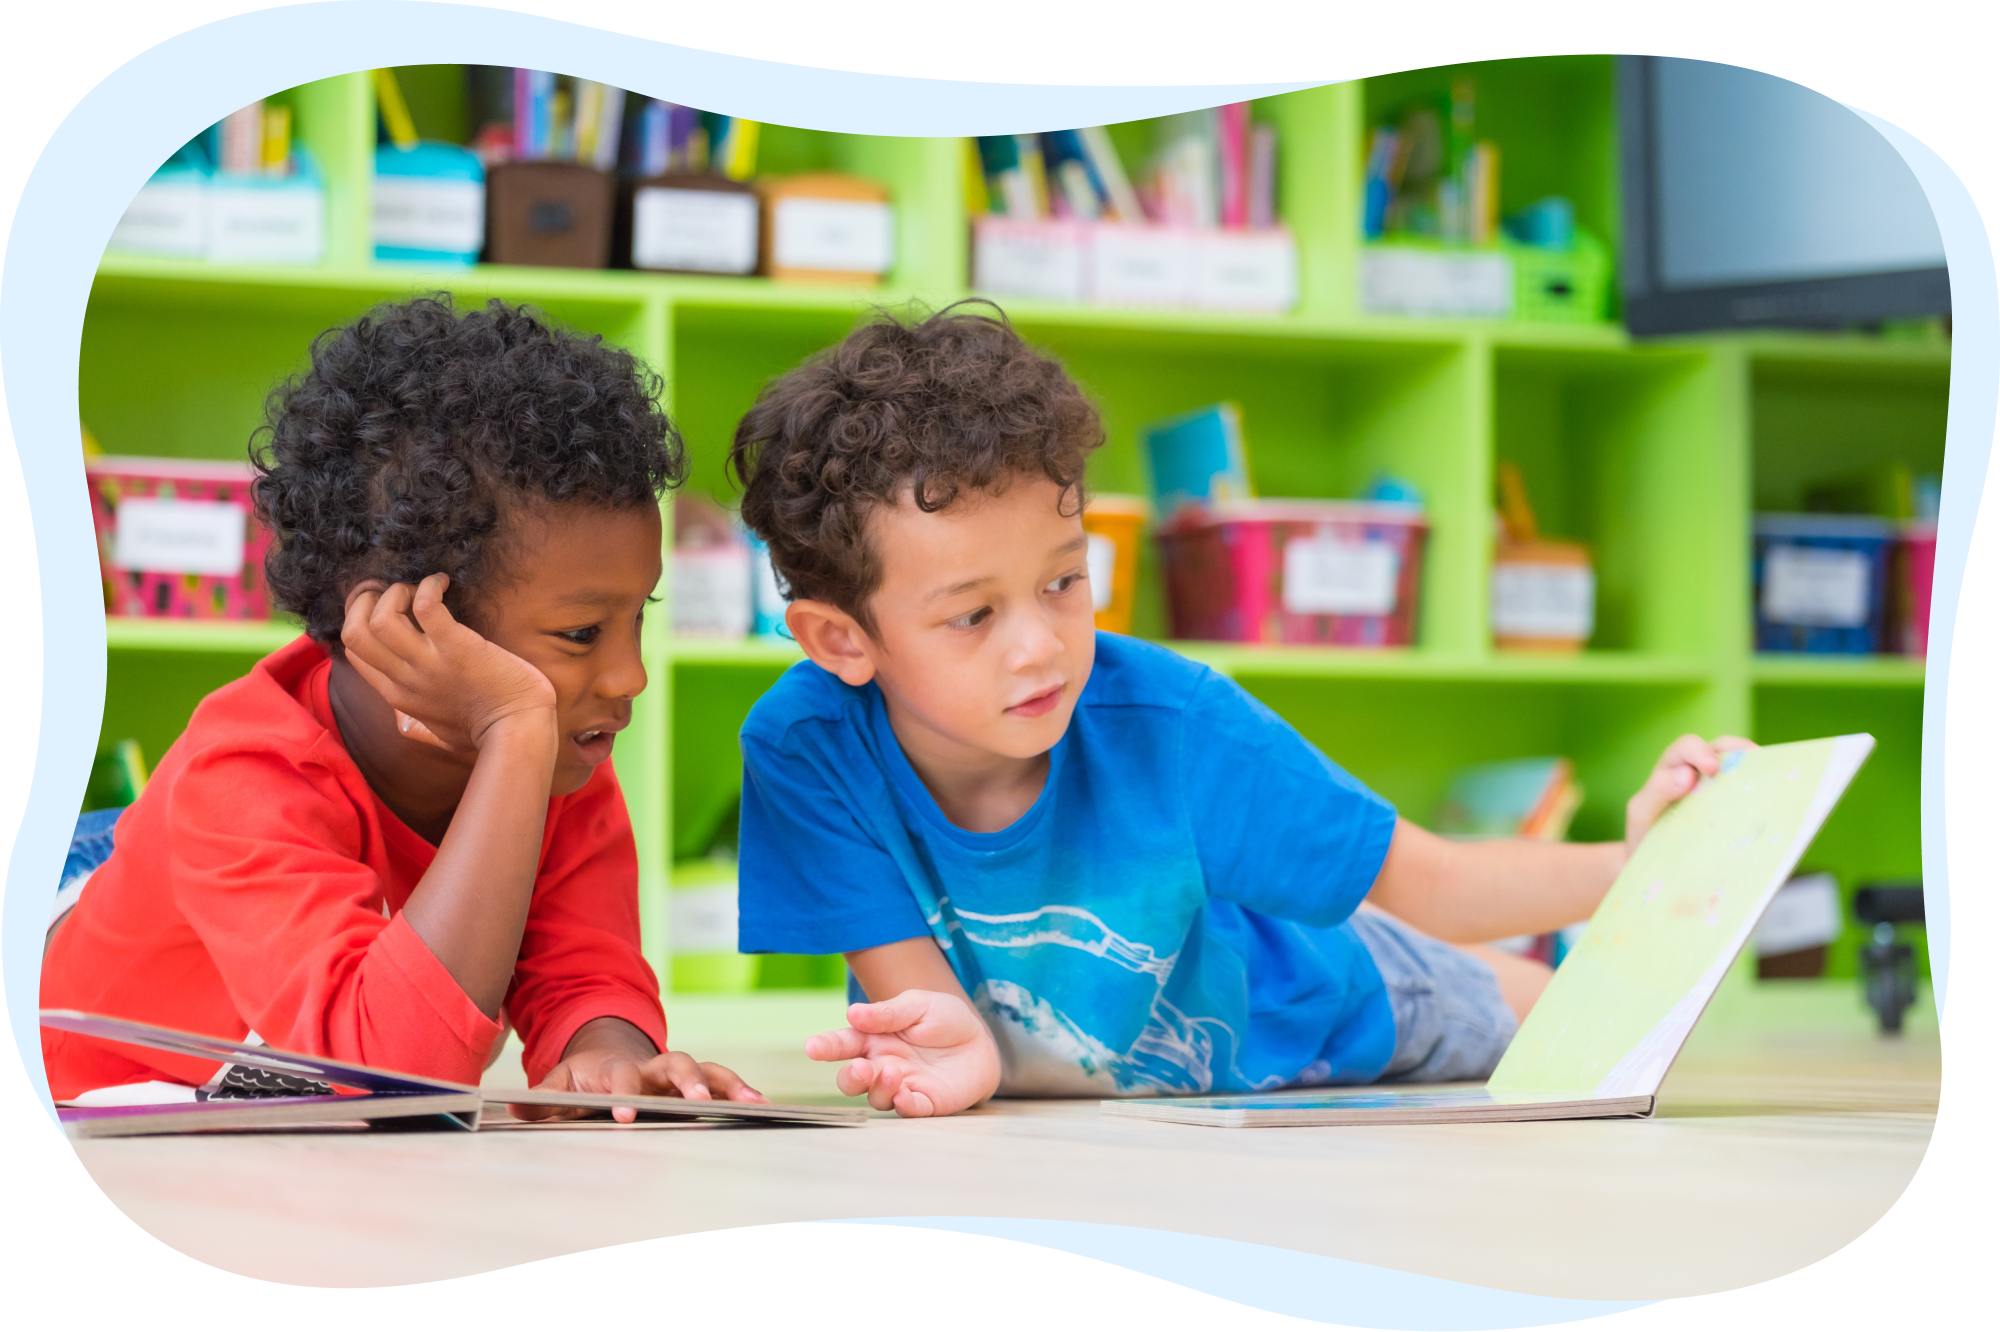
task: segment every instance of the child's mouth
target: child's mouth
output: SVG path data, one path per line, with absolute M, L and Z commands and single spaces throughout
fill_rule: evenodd
M 1065 686 L 1058 684 L 1023 701 L 1006 709 L 1007 715 L 1019 718 L 1037 718 L 1050 712 L 1059 702 Z
M 616 733 L 616 729 L 596 729 L 577 733 L 571 738 L 584 760 L 592 766 L 600 765 L 612 755 Z

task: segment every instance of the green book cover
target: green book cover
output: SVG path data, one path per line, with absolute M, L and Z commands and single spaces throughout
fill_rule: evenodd
M 1643 840 L 1527 1019 L 1487 1085 L 1493 1093 L 1652 1094 L 1764 909 L 1790 872 L 1874 743 L 1872 737 L 1857 735 L 1759 748 L 1730 755 L 1728 768 L 1669 810 Z

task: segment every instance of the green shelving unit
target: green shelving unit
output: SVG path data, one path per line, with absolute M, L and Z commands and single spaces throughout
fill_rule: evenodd
M 1247 317 L 1007 303 L 1023 334 L 1060 357 L 1101 405 L 1109 437 L 1089 476 L 1100 492 L 1143 489 L 1138 431 L 1149 420 L 1225 397 L 1241 403 L 1257 489 L 1269 496 L 1351 495 L 1380 467 L 1421 486 L 1431 522 L 1417 647 L 1383 652 L 1174 643 L 1234 678 L 1416 819 L 1434 810 L 1450 772 L 1468 763 L 1532 753 L 1570 754 L 1587 792 L 1576 835 L 1621 836 L 1624 802 L 1666 742 L 1683 731 L 1746 733 L 1766 742 L 1866 728 L 1880 748 L 1807 859 L 1855 882 L 1920 875 L 1917 787 L 1924 672 L 1921 660 L 1761 657 L 1750 650 L 1749 517 L 1756 507 L 1797 507 L 1805 487 L 1860 464 L 1899 460 L 1937 471 L 1942 461 L 1950 344 L 1844 336 L 1768 335 L 1632 343 L 1617 325 L 1368 318 L 1355 311 L 1361 143 L 1373 114 L 1464 71 L 1478 79 L 1510 180 L 1529 196 L 1565 191 L 1616 252 L 1610 58 L 1570 57 L 1426 71 L 1268 98 L 1253 113 L 1281 127 L 1280 209 L 1299 240 L 1302 304 L 1288 316 Z M 765 381 L 844 334 L 873 305 L 915 299 L 938 305 L 966 294 L 967 232 L 955 140 L 873 139 L 767 127 L 763 160 L 773 170 L 836 165 L 885 179 L 899 207 L 899 264 L 881 289 L 784 286 L 769 281 L 495 267 L 440 270 L 370 264 L 366 228 L 374 111 L 369 79 L 357 74 L 292 91 L 299 127 L 330 173 L 330 258 L 319 268 L 250 268 L 106 257 L 92 292 L 82 339 L 81 415 L 108 452 L 240 458 L 271 387 L 303 366 L 312 337 L 377 302 L 427 290 L 531 302 L 559 320 L 631 348 L 664 375 L 668 406 L 690 445 L 692 488 L 730 499 L 723 461 L 735 423 Z M 735 734 L 753 701 L 800 657 L 790 644 L 674 641 L 656 615 L 644 647 L 651 681 L 616 758 L 639 839 L 645 950 L 663 972 L 669 960 L 665 905 L 671 861 L 705 852 L 741 781 Z M 1549 532 L 1592 543 L 1600 577 L 1599 631 L 1590 651 L 1570 658 L 1503 654 L 1491 648 L 1487 612 L 1495 464 L 1520 465 Z M 136 737 L 156 759 L 203 696 L 291 636 L 284 625 L 112 624 L 104 738 Z M 1137 633 L 1164 636 L 1163 602 L 1150 552 L 1141 572 Z M 410 80 L 419 113 L 448 123 L 450 72 Z M 1858 934 L 1834 950 L 1834 974 L 1852 975 Z M 1121 145 L 1143 145 L 1145 125 L 1114 127 Z M 1561 116 L 1530 110 L 1534 98 L 1560 100 Z

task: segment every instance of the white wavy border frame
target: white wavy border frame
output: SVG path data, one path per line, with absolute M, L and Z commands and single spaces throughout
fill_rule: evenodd
M 0 366 L 35 543 L 42 695 L 34 760 L 0 911 L 0 969 L 17 1051 L 36 1093 L 49 1106 L 34 1022 L 46 891 L 58 871 L 90 758 L 75 719 L 102 716 L 105 661 L 93 538 L 75 443 L 79 337 L 92 277 L 111 229 L 138 186 L 193 130 L 272 90 L 371 66 L 449 62 L 535 64 L 760 120 L 856 133 L 951 135 L 1018 132 L 1148 117 L 1358 76 L 1348 69 L 1306 83 L 1099 87 L 958 82 L 832 71 L 700 51 L 514 11 L 392 0 L 341 0 L 227 17 L 164 41 L 121 67 L 81 99 L 42 152 L 21 195 L 0 274 Z M 1954 351 L 1922 758 L 1924 867 L 1936 996 L 1943 1010 L 1951 957 L 1943 786 L 1951 657 L 1959 599 L 1994 432 L 2000 324 L 1991 247 L 1977 208 L 1961 181 L 1930 149 L 1892 124 L 1867 116 L 1910 163 L 1936 212 L 1953 283 Z M 1147 1252 L 1174 1250 L 1177 1284 L 1197 1265 L 1206 1268 L 1201 1289 L 1269 1311 L 1383 1327 L 1507 1327 L 1596 1316 L 1633 1305 L 1558 1300 L 1439 1281 L 1427 1298 L 1463 1302 L 1457 1315 L 1428 1303 L 1430 1322 L 1407 1321 L 1428 1277 L 1237 1242 L 1075 1223 L 911 1217 L 889 1222 L 1039 1244 L 1147 1271 Z M 1274 1300 L 1276 1291 L 1311 1289 L 1337 1263 L 1341 1279 L 1327 1303 Z M 1279 1269 L 1313 1276 L 1301 1287 Z

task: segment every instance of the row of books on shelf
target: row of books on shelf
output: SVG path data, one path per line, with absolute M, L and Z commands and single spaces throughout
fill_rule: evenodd
M 467 66 L 468 102 L 477 128 L 466 146 L 421 137 L 393 70 L 373 70 L 380 127 L 372 191 L 372 250 L 377 261 L 461 265 L 479 261 L 579 268 L 629 267 L 647 270 L 873 283 L 894 266 L 895 220 L 888 189 L 879 182 L 833 171 L 757 177 L 760 125 L 537 70 Z M 221 150 L 238 123 L 289 121 L 288 107 L 259 103 L 239 111 L 177 153 L 140 191 L 113 234 L 110 251 L 236 262 L 313 265 L 325 256 L 325 188 L 308 152 L 292 148 L 289 171 L 238 172 Z

